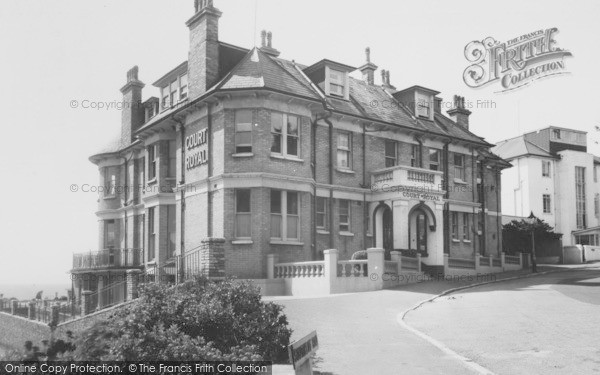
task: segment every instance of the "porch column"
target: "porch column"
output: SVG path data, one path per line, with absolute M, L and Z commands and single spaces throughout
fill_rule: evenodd
M 334 287 L 337 277 L 338 249 L 329 249 L 323 251 L 324 257 L 324 275 L 328 283 L 328 293 L 330 294 L 335 292 L 335 287 Z
M 391 260 L 397 263 L 397 274 L 400 275 L 402 271 L 402 263 L 401 252 L 397 251 L 391 251 Z
M 368 276 L 373 284 L 375 290 L 379 290 L 383 289 L 383 279 L 382 279 L 384 271 L 384 255 L 385 251 L 381 248 L 371 248 L 367 250 L 368 266 Z
M 275 264 L 279 263 L 279 255 L 277 254 L 268 254 L 267 257 L 267 278 L 270 279 L 274 279 L 275 277 Z
M 136 269 L 126 270 L 126 301 L 130 301 L 138 297 L 138 292 L 139 278 L 143 271 Z

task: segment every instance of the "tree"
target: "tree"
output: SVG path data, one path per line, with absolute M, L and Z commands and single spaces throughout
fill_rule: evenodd
M 532 245 L 531 233 L 533 228 L 536 244 L 536 253 L 542 245 L 553 241 L 560 240 L 562 235 L 554 232 L 554 228 L 544 221 L 535 217 L 535 224 L 530 224 L 523 220 L 514 220 L 504 225 L 502 230 L 503 240 L 503 249 L 506 254 L 513 255 L 519 252 L 526 253 L 531 253 Z
M 71 359 L 92 361 L 123 360 L 235 360 L 244 361 L 271 360 L 275 362 L 285 362 L 291 331 L 281 306 L 263 302 L 257 288 L 248 283 L 230 280 L 214 283 L 200 278 L 178 286 L 150 283 L 141 290 L 140 297 L 131 304 L 116 310 L 110 318 L 98 323 L 81 334 L 74 342 L 75 348 Z

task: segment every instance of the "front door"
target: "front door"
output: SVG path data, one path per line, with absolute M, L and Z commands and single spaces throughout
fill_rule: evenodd
M 383 213 L 382 222 L 383 220 L 383 247 L 387 255 L 388 253 L 393 250 L 393 217 L 391 209 L 386 208 Z
M 427 252 L 427 218 L 424 212 L 417 212 L 416 223 L 417 250 L 420 251 Z

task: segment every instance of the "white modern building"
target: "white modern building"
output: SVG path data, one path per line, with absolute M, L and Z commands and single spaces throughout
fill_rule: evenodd
M 598 178 L 599 158 L 587 152 L 587 132 L 551 126 L 547 128 L 532 132 L 500 142 L 493 148 L 493 152 L 511 163 L 514 167 L 502 170 L 502 211 L 505 216 L 525 217 L 532 213 L 552 226 L 557 233 L 563 233 L 563 246 L 579 244 L 590 245 L 599 245 L 600 223 L 600 185 Z

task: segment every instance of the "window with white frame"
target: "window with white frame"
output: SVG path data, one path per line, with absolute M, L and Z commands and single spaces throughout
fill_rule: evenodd
M 156 179 L 158 161 L 159 149 L 159 145 L 157 142 L 156 144 L 150 145 L 147 150 L 148 152 L 148 180 L 151 181 L 155 179 Z
M 187 73 L 176 78 L 167 85 L 161 88 L 161 105 L 163 110 L 170 108 L 175 105 L 180 101 L 186 99 L 188 96 L 188 77 Z
M 586 206 L 585 171 L 585 167 L 575 167 L 576 201 L 576 223 L 577 229 L 584 229 L 587 227 Z
M 271 130 L 272 138 L 271 153 L 287 156 L 299 157 L 299 148 L 300 128 L 299 130 L 300 121 L 299 117 L 292 115 L 284 114 L 276 112 L 272 112 L 271 117 Z
M 339 133 L 337 137 L 337 164 L 338 168 L 343 169 L 351 169 L 351 134 L 349 133 Z
M 549 194 L 543 194 L 543 212 L 546 213 L 551 213 L 551 198 Z
M 271 209 L 271 239 L 290 240 L 299 240 L 299 195 L 297 192 L 276 190 L 271 190 Z
M 235 238 L 251 238 L 251 189 L 235 189 L 235 210 L 236 214 L 235 229 Z
M 333 96 L 345 97 L 346 77 L 346 72 L 338 71 L 333 69 L 329 69 L 329 94 Z
M 556 139 L 561 139 L 561 131 L 558 129 L 554 129 L 553 132 L 553 138 Z
M 177 150 L 176 141 L 172 140 L 168 142 L 168 152 L 169 158 L 168 173 L 168 177 L 170 178 L 174 178 L 176 177 L 177 167 Z
M 104 245 L 105 249 L 108 249 L 117 247 L 116 227 L 116 223 L 115 220 L 105 220 L 104 223 L 104 231 L 105 229 L 104 238 Z
M 151 261 L 155 259 L 156 235 L 155 211 L 155 207 L 149 207 L 148 210 L 148 260 Z
M 386 140 L 385 143 L 385 166 L 386 168 L 391 167 L 398 165 L 398 142 L 391 140 Z
M 456 153 L 454 153 L 454 177 L 464 181 L 466 180 L 465 173 L 465 155 Z
M 339 213 L 339 228 L 340 232 L 350 232 L 351 226 L 351 208 L 349 200 L 339 200 L 338 215 Z
M 594 200 L 595 214 L 596 217 L 600 217 L 600 194 L 596 192 Z
M 428 97 L 419 97 L 417 101 L 417 114 L 419 117 L 426 118 L 430 118 L 431 112 L 430 104 L 429 99 Z
M 116 167 L 105 167 L 104 172 L 105 170 L 105 179 L 106 191 L 104 195 L 105 198 L 108 198 L 115 197 L 116 193 L 117 182 L 117 178 L 116 175 L 117 171 Z
M 550 173 L 551 166 L 551 162 L 549 161 L 543 160 L 542 163 L 542 176 L 545 177 L 551 177 L 551 171 Z
M 462 216 L 463 216 L 462 220 L 463 228 L 463 241 L 469 241 L 470 239 L 470 217 L 469 213 L 463 213 Z
M 429 169 L 431 170 L 438 171 L 440 170 L 441 158 L 441 154 L 440 150 L 434 149 L 429 149 Z
M 235 152 L 239 154 L 240 153 L 252 153 L 252 110 L 243 109 L 245 110 L 239 110 L 235 112 Z
M 420 168 L 421 166 L 421 146 L 422 145 L 418 144 L 416 145 L 412 145 L 411 162 L 411 167 Z
M 452 239 L 454 240 L 458 240 L 459 238 L 459 227 L 458 216 L 458 212 L 451 212 L 451 226 Z
M 327 230 L 328 225 L 327 204 L 327 198 L 321 197 L 316 197 L 316 228 L 323 230 Z

